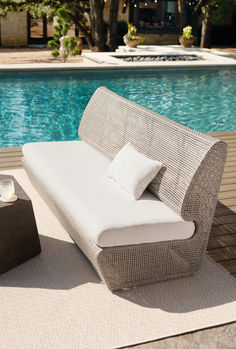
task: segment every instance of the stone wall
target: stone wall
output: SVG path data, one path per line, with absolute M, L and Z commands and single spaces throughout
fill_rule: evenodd
M 144 45 L 174 45 L 178 44 L 178 34 L 160 34 L 154 33 L 156 34 L 148 33 L 144 33 L 143 36 L 145 36 L 145 40 Z
M 25 12 L 9 12 L 6 17 L 2 18 L 0 23 L 1 29 L 0 31 L 1 35 L 1 46 L 25 46 L 28 44 L 27 33 L 27 13 Z

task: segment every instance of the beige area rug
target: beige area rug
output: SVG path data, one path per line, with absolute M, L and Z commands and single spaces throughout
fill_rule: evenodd
M 170 336 L 227 323 L 236 320 L 236 280 L 206 256 L 201 269 L 194 277 L 179 280 L 164 282 L 127 291 L 112 293 L 103 285 L 88 261 L 72 241 L 34 189 L 29 182 L 24 170 L 10 170 L 1 173 L 13 174 L 32 199 L 39 231 L 42 248 L 41 254 L 18 267 L 0 276 L 0 348 L 28 349 L 93 348 L 97 349 L 116 348 L 159 339 Z

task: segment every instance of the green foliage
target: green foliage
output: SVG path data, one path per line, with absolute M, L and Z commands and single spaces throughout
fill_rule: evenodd
M 63 45 L 63 50 L 61 54 L 62 57 L 65 63 L 66 59 L 67 60 L 69 56 L 76 56 L 79 52 L 79 50 L 77 46 L 77 41 L 76 43 L 75 37 L 70 37 L 65 39 L 64 38 Z
M 128 24 L 128 30 L 127 34 L 124 35 L 123 38 L 127 38 L 129 40 L 135 40 L 139 39 L 140 41 L 140 43 L 144 43 L 145 39 L 145 37 L 143 36 L 138 35 L 137 33 L 137 29 L 133 24 L 129 23 Z
M 58 49 L 56 49 L 52 52 L 52 56 L 56 58 L 57 57 L 61 54 L 60 53 Z
M 55 40 L 51 40 L 49 41 L 48 42 L 48 46 L 52 48 L 58 48 L 59 46 L 58 42 L 54 41 Z
M 58 18 L 57 21 L 58 25 L 55 25 L 54 28 L 55 32 L 53 34 L 54 40 L 50 40 L 48 43 L 49 48 L 50 47 L 55 49 L 52 53 L 53 58 L 54 57 L 59 57 L 59 56 L 63 59 L 64 63 L 69 57 L 70 56 L 74 56 L 78 54 L 79 52 L 77 45 L 77 43 L 75 37 L 70 37 L 66 38 L 66 36 L 70 27 L 69 23 L 70 21 L 70 17 L 68 11 L 64 8 L 60 8 L 57 10 L 57 14 Z M 59 51 L 60 44 L 60 40 L 62 42 L 62 46 Z
M 133 24 L 129 23 L 128 24 L 128 30 L 127 34 L 125 34 L 123 38 L 127 38 L 129 40 L 135 40 L 139 39 L 139 44 L 143 44 L 145 40 L 145 37 L 143 36 L 137 35 L 137 29 Z
M 236 13 L 236 0 L 205 0 L 207 1 L 203 1 L 203 5 L 201 6 L 201 10 L 204 16 L 206 12 L 206 8 L 210 6 L 214 11 L 213 12 L 213 20 L 214 24 L 224 24 L 224 20 L 225 16 L 227 17 L 231 16 Z
M 133 24 L 129 23 L 128 24 L 128 30 L 127 34 L 124 35 L 124 37 L 125 37 L 129 40 L 134 40 L 140 37 L 138 36 L 137 35 L 137 29 Z
M 58 7 L 60 7 L 60 0 L 37 0 L 33 1 L 27 0 L 0 0 L 0 16 L 4 16 L 10 11 L 25 11 L 29 12 L 32 17 L 35 18 L 39 18 L 43 16 L 47 16 L 48 18 L 52 18 L 55 14 Z
M 63 26 L 64 25 L 57 26 L 59 25 L 55 25 L 54 28 L 54 29 L 56 32 L 60 32 L 62 30 Z
M 142 45 L 145 41 L 146 40 L 145 36 L 142 35 L 139 42 L 139 45 Z
M 32 17 L 36 18 L 40 18 L 44 16 L 51 19 L 56 15 L 59 8 L 63 8 L 61 11 L 61 18 L 67 19 L 67 21 L 72 20 L 76 22 L 85 23 L 84 13 L 87 7 L 87 1 L 69 0 L 33 0 L 35 1 L 29 0 L 0 0 L 0 16 L 4 16 L 10 11 L 25 11 L 29 12 Z M 71 15 L 74 17 L 72 19 Z M 67 10 L 67 13 L 64 11 Z
M 5 16 L 8 12 L 13 11 L 26 11 L 34 18 L 38 18 L 47 17 L 47 19 L 51 19 L 56 16 L 59 8 L 62 8 L 59 18 L 57 20 L 58 29 L 60 29 L 59 25 L 60 26 L 64 24 L 63 19 L 66 22 L 72 21 L 79 30 L 83 34 L 89 45 L 91 49 L 97 46 L 97 35 L 102 33 L 91 33 L 88 29 L 86 25 L 87 20 L 84 15 L 89 6 L 89 0 L 22 0 L 0 0 L 0 16 Z M 54 37 L 54 41 L 59 41 L 61 36 L 56 33 L 55 32 Z M 122 33 L 122 37 L 127 30 L 126 28 Z M 91 4 L 94 2 L 90 0 Z M 102 2 L 103 4 L 103 0 L 99 0 Z
M 59 17 L 56 19 L 56 20 L 59 25 L 63 25 L 63 19 Z
M 63 36 L 66 36 L 68 32 L 69 28 L 70 27 L 68 23 L 65 23 L 64 27 L 62 28 L 61 33 Z
M 68 11 L 64 8 L 62 7 L 58 9 L 57 12 L 58 17 L 64 20 L 64 22 L 68 22 L 70 21 L 70 17 Z
M 53 35 L 54 40 L 58 42 L 59 42 L 60 36 L 60 35 L 54 32 Z
M 189 39 L 193 37 L 192 32 L 192 26 L 188 26 L 190 25 L 186 26 L 187 27 L 183 28 L 183 32 L 182 37 L 188 39 Z
M 215 25 L 229 25 L 231 24 L 232 16 L 235 15 L 236 15 L 236 0 L 218 0 L 214 11 L 212 15 L 212 24 Z

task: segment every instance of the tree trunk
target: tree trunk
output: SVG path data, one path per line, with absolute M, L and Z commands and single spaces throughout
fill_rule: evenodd
M 213 7 L 209 4 L 208 3 L 205 7 L 205 11 L 202 23 L 201 41 L 200 46 L 202 48 L 210 48 L 211 46 L 211 17 L 213 9 Z
M 107 44 L 110 49 L 110 51 L 115 51 L 115 50 L 117 47 L 117 20 L 118 16 L 119 0 L 110 0 L 110 10 L 109 14 L 108 31 L 108 35 Z
M 76 26 L 81 33 L 82 35 L 83 33 L 84 37 L 88 44 L 90 49 L 93 50 L 95 44 L 94 43 L 92 36 L 88 33 L 87 29 L 82 26 L 77 20 L 76 25 Z
M 85 27 L 80 23 L 78 14 L 72 14 L 70 11 L 69 14 L 71 18 L 75 25 L 76 31 L 76 36 L 80 35 L 79 34 L 79 32 L 84 35 L 84 37 L 88 44 L 90 49 L 92 50 L 94 46 L 94 42 L 91 35 L 90 34 L 87 30 L 87 28 Z
M 186 26 L 186 13 L 185 0 L 178 0 L 178 6 L 179 22 L 180 28 L 179 28 L 180 30 L 179 34 L 183 34 L 182 33 L 183 28 Z
M 104 51 L 105 49 L 106 38 L 105 37 L 105 29 L 103 17 L 104 0 L 90 0 L 90 9 L 91 27 L 92 35 L 95 45 L 92 50 L 99 51 Z

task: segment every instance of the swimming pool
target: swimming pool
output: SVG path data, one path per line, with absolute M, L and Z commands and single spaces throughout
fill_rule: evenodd
M 84 108 L 96 88 L 103 85 L 125 97 L 187 126 L 199 131 L 203 132 L 236 130 L 236 70 L 209 71 L 152 73 L 120 73 L 78 74 L 25 76 L 13 77 L 0 76 L 0 147 L 20 146 L 27 142 L 38 141 L 48 141 L 71 140 L 77 139 L 78 128 Z

